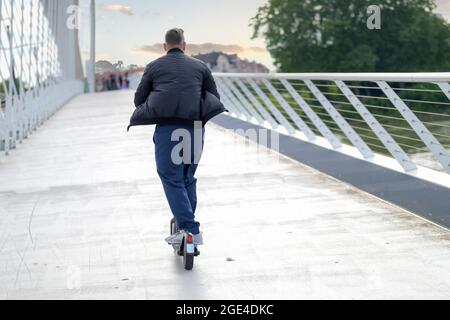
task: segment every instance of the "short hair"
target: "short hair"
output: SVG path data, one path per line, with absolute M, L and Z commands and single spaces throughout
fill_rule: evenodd
M 178 46 L 182 44 L 185 40 L 184 35 L 184 31 L 180 28 L 174 28 L 167 31 L 165 38 L 165 42 L 170 46 Z

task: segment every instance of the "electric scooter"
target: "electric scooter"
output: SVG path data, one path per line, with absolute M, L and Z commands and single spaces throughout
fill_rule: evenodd
M 194 244 L 193 241 L 193 235 L 185 230 L 184 234 L 183 239 L 181 244 L 173 244 L 172 246 L 176 254 L 183 257 L 183 263 L 185 270 L 192 270 L 194 265 L 194 257 L 200 255 L 200 252 Z M 174 217 L 170 222 L 170 234 L 172 235 L 178 232 L 179 230 L 178 226 Z

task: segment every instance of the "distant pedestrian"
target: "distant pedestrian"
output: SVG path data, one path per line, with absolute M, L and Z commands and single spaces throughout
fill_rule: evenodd
M 118 90 L 117 78 L 116 74 L 113 73 L 112 76 L 111 80 L 112 90 Z
M 102 77 L 102 91 L 106 91 L 110 90 L 108 88 L 108 80 L 104 77 Z
M 130 87 L 129 73 L 127 72 L 125 73 L 124 82 L 125 80 L 125 85 L 126 89 L 129 89 Z

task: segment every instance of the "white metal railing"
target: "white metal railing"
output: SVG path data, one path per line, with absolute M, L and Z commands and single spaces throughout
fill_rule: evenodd
M 272 129 L 296 136 L 312 143 L 325 143 L 328 147 L 344 153 L 351 149 L 357 152 L 351 154 L 371 162 L 381 158 L 394 160 L 400 170 L 414 175 L 420 168 L 427 167 L 435 171 L 450 173 L 450 73 L 375 73 L 329 74 L 324 73 L 296 74 L 277 73 L 261 74 L 215 73 L 215 78 L 224 103 L 231 112 L 232 116 Z
M 77 4 L 77 0 L 0 0 L 0 7 L 0 151 L 6 154 L 30 134 L 72 97 L 84 91 L 81 62 L 78 41 L 78 30 L 67 26 L 69 8 Z
M 18 141 L 20 143 L 25 139 L 40 126 L 73 97 L 84 91 L 84 83 L 80 81 L 65 81 L 47 88 L 43 88 L 38 96 L 34 97 L 31 91 L 19 98 L 14 97 L 7 100 L 5 112 L 0 112 L 0 151 L 3 151 L 7 156 L 11 149 L 15 149 Z

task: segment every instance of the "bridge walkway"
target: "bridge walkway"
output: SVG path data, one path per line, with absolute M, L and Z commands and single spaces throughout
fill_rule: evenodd
M 199 169 L 199 219 L 202 223 L 206 243 L 192 273 L 184 272 L 180 261 L 163 241 L 168 232 L 170 213 L 157 175 L 153 157 L 152 127 L 133 128 L 128 134 L 125 129 L 131 112 L 132 91 L 78 96 L 7 157 L 2 157 L 0 164 L 0 299 L 114 299 L 222 299 L 407 298 L 450 298 L 450 233 L 446 230 L 301 164 L 257 146 L 214 124 L 208 124 L 204 157 Z

